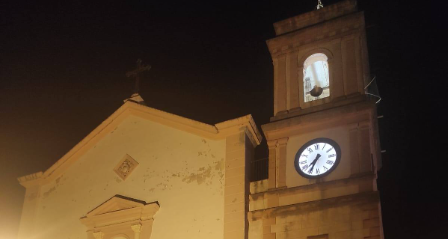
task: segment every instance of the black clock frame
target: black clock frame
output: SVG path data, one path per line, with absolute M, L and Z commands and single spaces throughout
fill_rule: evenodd
M 341 157 L 341 150 L 339 144 L 337 144 L 334 140 L 327 138 L 316 138 L 314 139 L 309 141 L 302 146 L 297 152 L 295 156 L 294 163 L 295 168 L 298 173 L 303 177 L 311 179 L 314 179 L 323 177 L 329 174 L 334 170 L 336 169 L 340 161 Z M 314 143 L 326 143 L 331 145 L 335 150 L 337 155 L 336 158 L 334 165 L 326 172 L 322 174 L 314 176 L 310 175 L 304 173 L 300 170 L 299 161 L 300 156 L 304 150 Z

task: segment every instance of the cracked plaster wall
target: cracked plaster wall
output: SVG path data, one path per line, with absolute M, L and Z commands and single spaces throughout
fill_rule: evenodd
M 158 201 L 161 207 L 155 216 L 151 239 L 174 238 L 214 238 L 218 239 L 223 237 L 224 191 L 224 174 L 225 140 L 216 141 L 208 140 L 186 132 L 171 128 L 133 116 L 130 116 L 115 129 L 80 158 L 61 176 L 54 181 L 42 187 L 36 219 L 36 238 L 68 238 L 72 239 L 87 238 L 86 227 L 78 221 L 81 217 L 113 196 L 117 194 L 149 202 Z M 139 164 L 124 182 L 115 173 L 113 169 L 126 153 L 136 160 Z

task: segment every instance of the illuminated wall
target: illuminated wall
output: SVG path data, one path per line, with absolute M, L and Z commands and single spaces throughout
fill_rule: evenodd
M 81 157 L 57 179 L 41 187 L 40 200 L 37 207 L 34 238 L 87 238 L 86 227 L 78 220 L 90 211 L 113 196 L 117 194 L 148 202 L 159 201 L 160 209 L 155 216 L 151 238 L 223 238 L 224 194 L 224 169 L 225 147 L 226 140 L 215 141 L 206 139 L 134 116 L 129 116 L 125 120 Z M 125 181 L 119 178 L 113 169 L 127 153 L 140 164 Z

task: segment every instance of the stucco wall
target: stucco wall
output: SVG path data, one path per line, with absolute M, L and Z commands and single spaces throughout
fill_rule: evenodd
M 158 201 L 161 209 L 156 213 L 152 232 L 151 239 L 174 238 L 223 238 L 224 190 L 224 174 L 225 140 L 215 141 L 204 139 L 195 135 L 174 129 L 146 120 L 133 116 L 129 116 L 112 132 L 105 137 L 72 165 L 63 175 L 51 183 L 42 186 L 36 218 L 36 238 L 68 238 L 72 239 L 81 238 L 87 238 L 86 227 L 80 223 L 79 219 L 108 199 L 117 194 L 149 202 Z M 124 182 L 115 173 L 113 169 L 127 153 L 140 164 Z

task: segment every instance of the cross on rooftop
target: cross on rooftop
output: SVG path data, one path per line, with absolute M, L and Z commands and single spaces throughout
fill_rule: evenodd
M 142 65 L 142 61 L 143 60 L 139 59 L 137 61 L 137 68 L 132 71 L 126 73 L 126 75 L 128 78 L 133 77 L 135 77 L 135 84 L 134 93 L 138 93 L 139 89 L 140 79 L 140 74 L 145 71 L 149 71 L 151 68 L 151 66 L 149 65 Z

